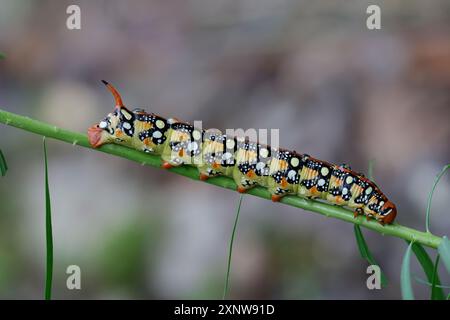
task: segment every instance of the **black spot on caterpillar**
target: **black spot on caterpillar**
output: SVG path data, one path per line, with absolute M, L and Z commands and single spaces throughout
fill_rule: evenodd
M 154 114 L 147 113 L 141 109 L 128 110 L 124 105 L 118 92 L 111 84 L 102 80 L 113 95 L 116 103 L 114 110 L 98 123 L 88 129 L 89 143 L 95 148 L 107 143 L 115 143 L 160 156 L 163 161 L 163 168 L 189 164 L 198 168 L 200 179 L 204 180 L 217 175 L 229 176 L 237 183 L 237 191 L 242 193 L 257 185 L 265 187 L 270 192 L 273 201 L 278 201 L 285 195 L 290 194 L 313 199 L 321 199 L 333 204 L 353 208 L 355 216 L 364 215 L 368 218 L 373 218 L 382 224 L 393 223 L 397 213 L 396 207 L 381 191 L 375 183 L 364 176 L 351 170 L 346 164 L 340 166 L 316 159 L 308 155 L 282 149 L 276 149 L 269 146 L 224 134 L 219 131 L 212 132 L 196 128 L 191 124 L 172 119 L 165 119 Z

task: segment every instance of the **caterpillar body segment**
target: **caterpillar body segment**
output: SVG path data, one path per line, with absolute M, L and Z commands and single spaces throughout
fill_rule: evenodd
M 270 162 L 269 174 L 267 187 L 272 196 L 272 201 L 279 201 L 284 195 L 291 194 L 297 194 L 298 189 L 299 177 L 300 171 L 302 167 L 301 156 L 294 151 L 290 151 L 282 149 L 272 150 L 272 156 Z
M 308 155 L 302 155 L 302 169 L 300 175 L 300 180 L 298 188 L 298 195 L 302 197 L 327 200 L 328 193 L 328 189 L 330 182 L 331 176 L 334 166 L 332 164 L 313 158 Z
M 116 104 L 114 110 L 98 123 L 88 129 L 89 143 L 95 148 L 107 143 L 116 143 L 135 149 L 160 156 L 163 161 L 163 168 L 169 168 L 182 165 L 191 165 L 196 167 L 202 180 L 221 175 L 233 178 L 237 186 L 237 191 L 244 192 L 258 185 L 267 188 L 271 195 L 273 201 L 278 201 L 284 196 L 288 194 L 306 198 L 317 199 L 341 206 L 346 206 L 355 210 L 355 216 L 360 215 L 375 219 L 382 224 L 393 222 L 396 216 L 396 207 L 381 191 L 376 184 L 364 176 L 353 171 L 346 165 L 337 165 L 314 158 L 309 155 L 283 149 L 277 149 L 244 138 L 229 136 L 217 130 L 204 130 L 176 119 L 166 119 L 139 109 L 129 110 L 125 107 L 119 94 L 113 86 L 104 81 L 108 89 L 112 92 Z
M 161 155 L 162 160 L 172 166 L 179 166 L 185 164 L 195 164 L 201 163 L 201 159 L 202 155 L 201 151 L 202 149 L 203 131 L 195 128 L 189 124 L 181 122 L 172 122 L 172 120 L 169 138 L 164 143 L 164 147 L 162 153 L 154 153 L 160 155 Z
M 210 177 L 221 175 L 232 177 L 234 168 L 236 150 L 237 150 L 235 137 L 228 137 L 220 132 L 219 130 L 206 130 L 203 135 L 202 162 L 196 165 L 200 174 L 204 180 Z

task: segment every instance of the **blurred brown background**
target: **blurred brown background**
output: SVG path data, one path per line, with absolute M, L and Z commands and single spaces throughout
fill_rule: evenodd
M 398 222 L 424 230 L 426 200 L 436 174 L 450 160 L 450 2 L 444 0 L 412 1 L 186 0 L 173 1 L 28 1 L 0 0 L 0 50 L 8 57 L 0 62 L 0 108 L 82 132 L 113 109 L 113 99 L 98 80 L 107 79 L 119 89 L 128 107 L 142 107 L 166 117 L 172 116 L 189 121 L 202 120 L 205 128 L 279 128 L 282 146 L 337 163 L 348 162 L 354 170 L 366 172 L 369 159 L 375 159 L 375 180 L 399 208 Z M 53 298 L 67 299 L 90 298 L 221 298 L 225 278 L 228 246 L 239 194 L 192 181 L 160 170 L 140 166 L 132 162 L 55 141 L 48 141 L 55 250 Z M 363 230 L 372 252 L 391 282 L 386 289 L 370 291 L 366 288 L 366 262 L 359 257 L 351 225 L 305 211 L 247 196 L 243 201 L 232 264 L 230 298 L 321 299 L 400 299 L 399 273 L 406 242 Z M 11 167 L 6 177 L 0 179 L 0 298 L 43 298 L 45 247 L 42 137 L 0 125 L 0 145 Z M 443 178 L 434 196 L 431 228 L 435 234 L 449 234 L 449 176 Z M 82 267 L 82 289 L 71 291 L 66 288 L 66 267 L 74 263 Z M 366 29 L 367 5 L 379 4 L 382 11 L 382 30 Z M 81 30 L 66 29 L 66 7 L 72 3 L 81 6 Z M 414 285 L 417 298 L 429 298 L 428 287 L 418 283 Z M 414 260 L 413 274 L 426 278 Z M 441 268 L 442 283 L 450 283 L 450 277 Z

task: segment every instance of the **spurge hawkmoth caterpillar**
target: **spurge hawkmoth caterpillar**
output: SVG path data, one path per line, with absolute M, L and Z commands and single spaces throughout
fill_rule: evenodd
M 395 205 L 384 195 L 374 182 L 344 165 L 340 166 L 316 159 L 308 155 L 282 149 L 277 149 L 243 138 L 228 136 L 219 132 L 199 129 L 190 124 L 174 119 L 166 119 L 152 113 L 147 113 L 141 109 L 130 110 L 125 107 L 117 90 L 109 83 L 102 81 L 113 95 L 115 100 L 115 109 L 102 120 L 88 129 L 89 143 L 95 148 L 107 143 L 116 143 L 135 149 L 161 156 L 164 169 L 187 164 L 197 167 L 202 180 L 219 175 L 229 176 L 237 183 L 237 191 L 242 193 L 257 185 L 265 187 L 270 192 L 273 201 L 279 201 L 284 195 L 293 194 L 302 197 L 321 199 L 333 204 L 353 208 L 355 216 L 360 215 L 375 219 L 382 224 L 394 222 L 397 211 Z

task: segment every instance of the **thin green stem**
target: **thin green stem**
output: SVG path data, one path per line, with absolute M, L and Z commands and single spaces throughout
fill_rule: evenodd
M 434 286 L 433 285 L 433 284 L 423 279 L 416 275 L 413 275 L 413 279 L 417 282 L 421 284 L 426 285 L 430 287 Z M 437 288 L 448 289 L 450 289 L 450 286 L 440 285 L 436 285 Z
M 223 295 L 223 300 L 225 300 L 228 292 L 229 284 L 229 280 L 231 265 L 232 253 L 234 240 L 240 212 L 243 196 L 241 193 L 239 200 L 235 219 L 233 228 L 229 245 L 229 250 L 227 266 L 227 270 L 225 283 Z
M 47 151 L 45 137 L 43 139 L 44 158 L 45 180 L 45 191 L 46 213 L 46 217 L 45 221 L 46 229 L 46 271 L 45 294 L 45 300 L 51 300 L 52 290 L 53 261 L 53 240 L 52 229 L 51 208 L 50 193 L 49 189 L 48 174 Z
M 450 170 L 450 164 L 449 164 L 445 166 L 444 167 L 441 171 L 436 177 L 432 188 L 429 194 L 427 203 L 426 216 L 426 231 L 429 232 L 430 232 L 430 216 L 432 199 L 435 189 L 438 183 L 441 178 L 445 173 L 449 168 Z
M 5 158 L 3 154 L 1 148 L 0 151 L 0 174 L 1 176 L 5 176 L 8 169 L 8 166 Z
M 438 299 L 442 300 L 443 298 L 443 293 L 438 291 L 438 287 L 437 289 L 438 283 L 438 268 L 440 256 L 441 255 L 437 254 L 436 259 L 434 265 L 433 273 L 432 278 L 432 282 L 431 280 L 432 285 L 431 290 L 431 299 L 434 300 L 438 300 Z
M 410 266 L 410 260 L 412 248 L 414 242 L 410 242 L 408 247 L 403 258 L 400 277 L 401 291 L 403 300 L 414 300 L 414 295 L 412 287 L 411 279 Z
M 327 217 L 332 217 L 347 222 L 359 225 L 384 235 L 388 235 L 420 243 L 428 247 L 437 248 L 443 239 L 430 233 L 420 231 L 403 226 L 397 223 L 384 226 L 373 220 L 368 221 L 362 216 L 354 218 L 352 212 L 344 208 L 313 200 L 301 198 L 296 196 L 286 196 L 282 198 L 281 203 L 321 214 Z M 88 148 L 93 148 L 89 145 L 86 134 L 73 132 L 56 127 L 46 123 L 12 113 L 4 111 L 0 109 L 0 122 L 12 126 L 31 132 L 51 138 Z M 161 166 L 161 159 L 157 156 L 148 154 L 122 146 L 113 144 L 107 144 L 95 150 L 121 157 L 137 162 L 143 165 L 147 165 L 160 168 Z M 218 186 L 227 189 L 236 190 L 236 185 L 232 179 L 224 176 L 219 176 L 207 180 L 206 183 Z M 197 169 L 191 166 L 182 166 L 169 169 L 169 171 L 195 180 L 199 180 Z M 269 192 L 264 188 L 260 187 L 256 187 L 248 191 L 248 194 L 266 199 L 271 199 Z

